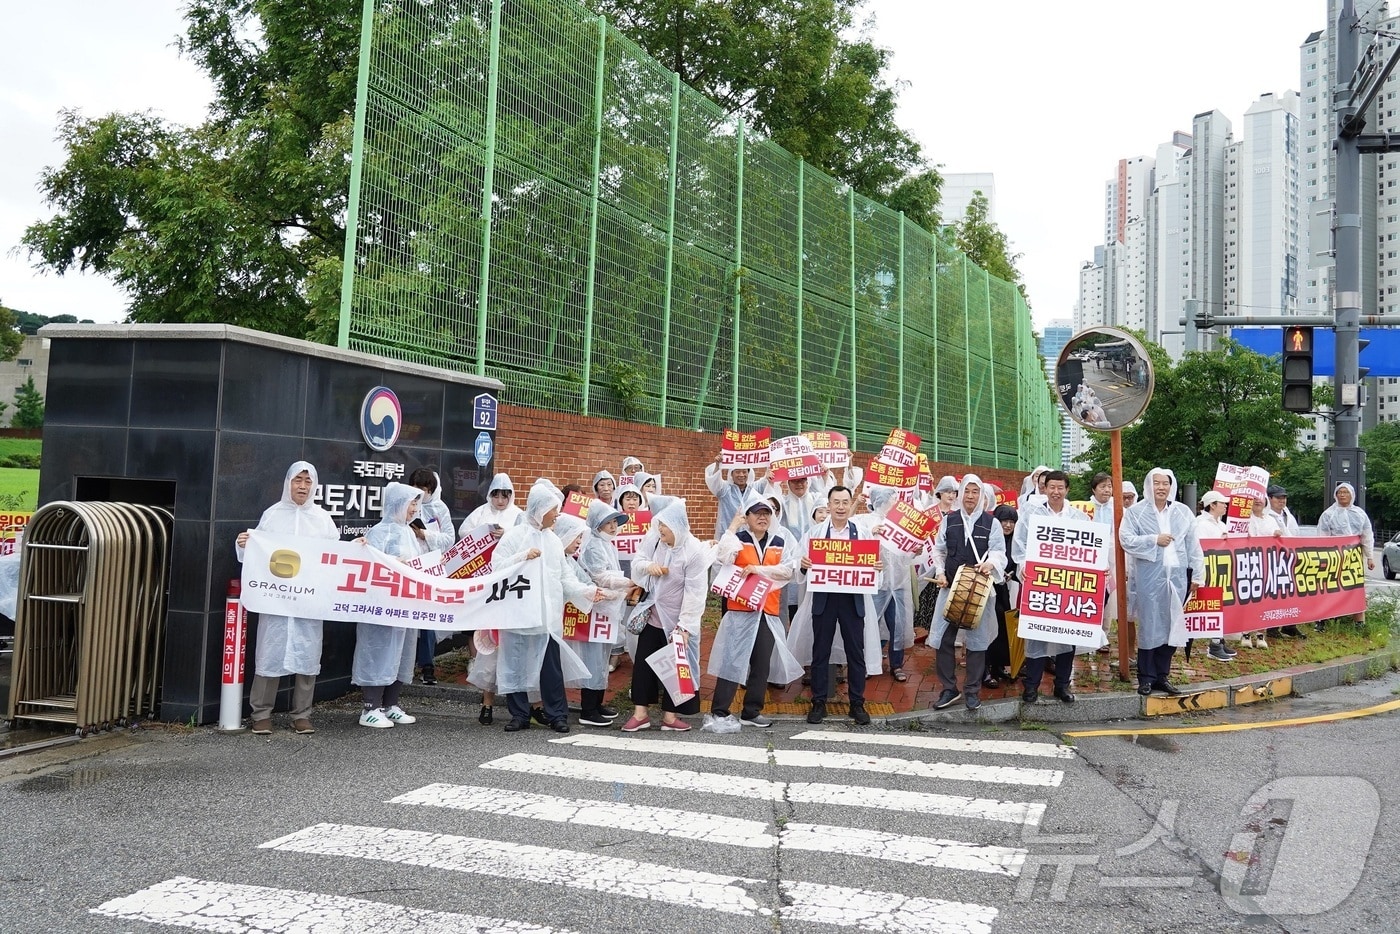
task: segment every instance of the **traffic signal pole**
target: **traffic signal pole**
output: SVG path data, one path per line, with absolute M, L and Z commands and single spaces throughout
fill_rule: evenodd
M 1361 150 L 1359 136 L 1364 124 L 1365 110 L 1385 79 L 1372 69 L 1366 77 L 1356 71 L 1360 56 L 1361 34 L 1354 0 L 1344 0 L 1333 35 L 1336 48 L 1336 71 L 1333 86 L 1336 135 L 1335 143 L 1336 203 L 1334 238 L 1335 259 L 1333 310 L 1335 335 L 1334 418 L 1333 446 L 1327 449 L 1327 493 L 1343 480 L 1353 483 L 1359 498 L 1364 498 L 1365 478 L 1359 443 L 1361 412 L 1359 365 L 1359 336 L 1362 300 L 1361 287 Z

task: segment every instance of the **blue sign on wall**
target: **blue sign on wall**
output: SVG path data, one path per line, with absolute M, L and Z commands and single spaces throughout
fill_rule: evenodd
M 1400 377 L 1400 328 L 1361 328 L 1360 339 L 1371 343 L 1360 351 L 1358 366 L 1369 369 L 1368 377 Z M 1230 333 L 1231 338 L 1247 348 L 1266 356 L 1278 356 L 1282 354 L 1283 340 L 1281 327 L 1264 327 L 1254 328 L 1234 327 Z M 1332 377 L 1335 372 L 1335 332 L 1329 327 L 1315 327 L 1314 331 L 1313 376 Z
M 487 432 L 483 431 L 478 434 L 474 446 L 474 453 L 475 459 L 479 466 L 485 468 L 490 462 L 493 455 L 493 443 L 492 438 Z

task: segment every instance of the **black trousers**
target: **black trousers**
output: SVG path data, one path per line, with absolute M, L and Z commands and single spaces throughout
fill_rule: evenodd
M 650 655 L 668 645 L 670 640 L 660 627 L 647 625 L 639 635 L 636 655 L 634 659 L 631 692 L 633 703 L 639 706 L 650 706 L 659 702 L 663 711 L 669 711 L 684 715 L 693 715 L 700 711 L 700 702 L 698 694 L 682 704 L 676 704 L 656 674 L 645 661 Z M 697 661 L 691 660 L 693 670 Z
M 852 704 L 863 704 L 866 675 L 864 652 L 864 618 L 856 600 L 864 601 L 864 597 L 845 593 L 829 593 L 826 598 L 824 609 L 820 614 L 814 613 L 812 621 L 813 653 L 810 675 L 812 684 L 812 699 L 825 701 L 829 695 L 831 675 L 830 658 L 835 635 L 839 627 L 846 655 L 849 698 Z
M 745 697 L 742 713 L 743 718 L 751 718 L 761 713 L 764 705 L 774 640 L 773 633 L 765 617 L 760 619 L 749 663 L 748 677 L 745 686 Z M 728 715 L 739 683 L 722 679 L 717 679 L 712 698 L 711 712 L 716 716 Z
M 944 690 L 957 691 L 955 649 L 959 627 L 949 623 L 945 628 L 942 638 L 936 648 L 936 668 L 941 686 Z M 965 685 L 962 692 L 968 697 L 979 697 L 981 682 L 986 670 L 986 650 L 974 651 L 969 649 L 965 651 Z
M 1071 649 L 1053 657 L 1054 687 L 1059 690 L 1067 690 L 1070 686 L 1073 670 L 1074 650 Z M 1053 659 L 1047 658 L 1027 658 L 1022 662 L 1026 689 L 1038 689 L 1042 681 L 1047 665 Z
M 568 710 L 558 644 L 552 637 L 548 641 L 540 673 L 540 683 L 541 705 L 548 721 L 567 720 Z M 512 719 L 528 720 L 530 716 L 530 705 L 527 691 L 506 694 L 507 707 Z
M 1171 661 L 1175 651 L 1176 647 L 1168 644 L 1149 649 L 1138 648 L 1138 678 L 1140 686 L 1149 686 L 1161 682 L 1167 682 L 1169 677 Z

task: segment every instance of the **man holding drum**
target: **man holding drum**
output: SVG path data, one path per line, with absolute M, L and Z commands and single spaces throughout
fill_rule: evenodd
M 936 646 L 937 673 L 943 688 L 934 709 L 945 709 L 964 697 L 967 710 L 980 708 L 980 689 L 985 670 L 987 651 L 998 631 L 994 601 L 990 600 L 992 582 L 999 579 L 1006 565 L 1005 540 L 993 518 L 984 508 L 982 480 L 974 474 L 966 474 L 959 488 L 959 509 L 947 515 L 940 525 L 934 540 L 932 569 L 934 584 L 940 588 L 929 642 Z M 984 589 L 980 612 L 974 612 L 962 627 L 966 629 L 966 665 L 963 692 L 957 689 L 955 657 L 955 643 L 959 627 L 947 619 L 950 600 L 967 596 L 952 592 L 958 588 Z M 979 581 L 969 572 L 960 583 L 950 586 L 964 566 L 992 579 Z

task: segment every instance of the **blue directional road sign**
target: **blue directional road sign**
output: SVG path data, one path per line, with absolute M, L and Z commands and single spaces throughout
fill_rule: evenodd
M 474 446 L 474 456 L 479 466 L 485 468 L 490 462 L 494 452 L 492 436 L 485 431 L 478 433 Z
M 475 396 L 473 403 L 473 426 L 486 431 L 495 431 L 497 427 L 497 401 L 495 397 L 486 393 Z

